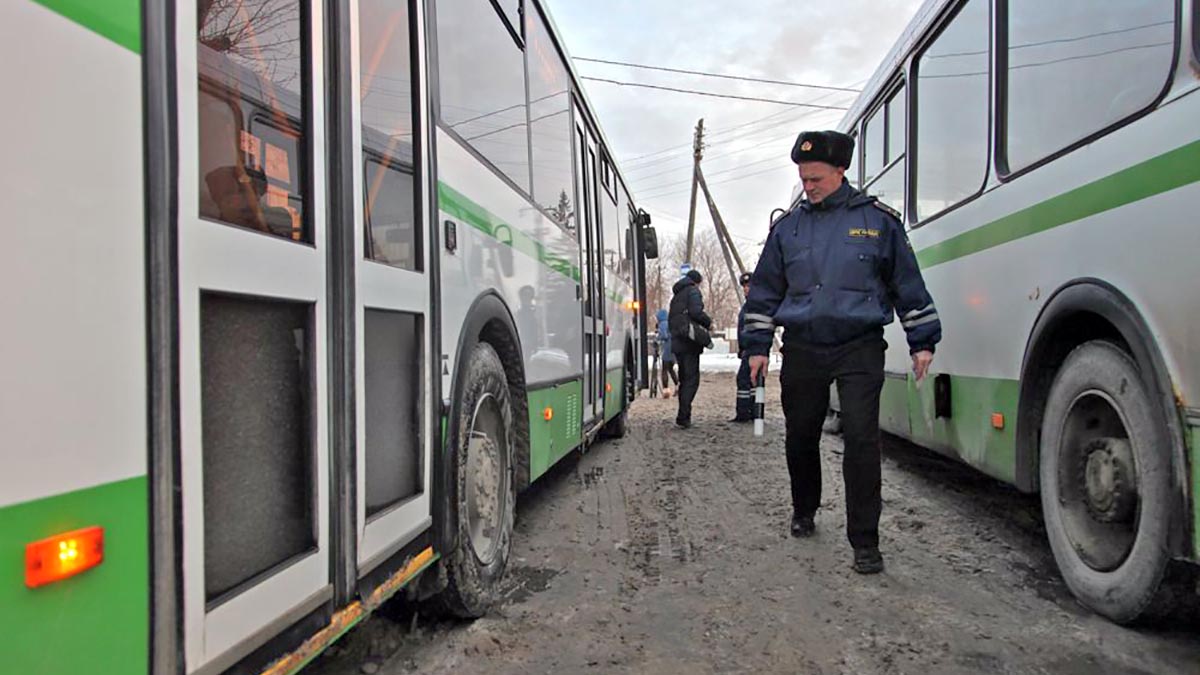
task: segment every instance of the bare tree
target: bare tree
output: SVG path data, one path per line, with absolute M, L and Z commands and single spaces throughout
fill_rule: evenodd
M 693 247 L 692 268 L 701 272 L 704 279 L 701 286 L 707 313 L 712 317 L 715 331 L 735 327 L 740 306 L 715 233 L 706 231 L 696 235 Z M 680 269 L 685 257 L 686 236 L 680 235 L 660 242 L 661 256 L 647 272 L 648 298 L 653 307 L 668 307 L 671 298 L 673 285 L 680 279 Z
M 298 65 L 301 54 L 301 27 L 300 4 L 286 0 L 202 0 L 198 4 L 198 38 L 200 43 L 233 59 L 262 77 L 284 86 L 291 84 L 299 77 Z

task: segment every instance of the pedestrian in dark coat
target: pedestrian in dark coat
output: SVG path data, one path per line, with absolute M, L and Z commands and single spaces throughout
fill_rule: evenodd
M 768 367 L 767 357 L 776 325 L 784 327 L 781 397 L 786 420 L 786 450 L 793 502 L 792 534 L 803 538 L 815 532 L 814 515 L 821 501 L 821 465 L 818 453 L 831 382 L 837 382 L 842 415 L 844 441 L 843 472 L 845 487 L 848 538 L 854 550 L 854 570 L 872 574 L 883 570 L 878 531 L 881 506 L 879 403 L 883 380 L 884 350 L 883 329 L 898 313 L 905 328 L 915 379 L 924 378 L 942 334 L 940 320 L 897 212 L 851 187 L 844 177 L 853 155 L 854 139 L 837 131 L 800 133 L 792 151 L 807 198 L 777 222 L 769 234 L 756 269 L 746 311 L 745 341 L 753 380 Z
M 712 344 L 707 332 L 712 326 L 711 318 L 705 313 L 702 294 L 699 285 L 702 281 L 702 274 L 696 270 L 691 270 L 674 285 L 668 320 L 672 341 L 672 348 L 678 367 L 680 379 L 676 425 L 684 429 L 692 427 L 691 415 L 693 400 L 698 390 L 700 377 L 699 361 L 702 351 Z

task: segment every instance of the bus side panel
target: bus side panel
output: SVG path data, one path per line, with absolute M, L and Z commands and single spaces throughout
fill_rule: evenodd
M 451 376 L 461 355 L 455 354 L 469 307 L 483 292 L 496 291 L 510 309 L 519 334 L 528 390 L 538 389 L 538 383 L 553 383 L 582 377 L 582 304 L 576 295 L 580 277 L 578 242 L 542 214 L 447 133 L 438 130 L 438 221 L 444 229 L 450 221 L 456 232 L 456 251 L 441 250 L 442 346 L 448 358 L 447 371 L 443 373 L 443 391 L 452 392 Z
M 942 320 L 944 339 L 937 352 L 932 372 L 952 374 L 953 422 L 933 419 L 932 388 L 910 391 L 912 439 L 955 455 L 999 478 L 1014 476 L 1011 434 L 1016 425 L 1017 385 L 1031 328 L 1055 291 L 1079 279 L 1099 279 L 1132 300 L 1153 335 L 1179 397 L 1186 406 L 1200 397 L 1200 342 L 1192 324 L 1200 312 L 1200 295 L 1182 290 L 1191 288 L 1198 272 L 1194 252 L 1200 244 L 1193 208 L 1200 196 L 1200 142 L 1194 121 L 1200 96 L 1194 93 L 1174 100 L 1152 114 L 1025 175 L 991 189 L 984 196 L 909 234 Z M 909 360 L 902 330 L 894 324 L 887 331 L 889 372 L 906 372 Z M 992 414 L 1003 414 L 1003 428 L 993 427 Z
M 534 480 L 543 474 L 556 462 L 581 443 L 582 398 L 583 394 L 582 380 L 575 380 L 566 383 L 529 392 L 530 460 L 530 481 Z
M 0 197 L 4 210 L 5 245 L 0 250 L 5 279 L 0 305 L 4 392 L 0 399 L 0 463 L 0 555 L 5 561 L 0 582 L 0 671 L 19 673 L 144 673 L 148 666 L 149 573 L 146 390 L 147 375 L 140 37 L 140 4 L 134 0 L 81 3 L 15 1 L 0 3 L 0 23 L 7 37 L 0 45 L 0 80 L 7 84 L 10 98 L 0 109 L 0 126 L 6 129 Z M 25 586 L 26 544 L 92 525 L 104 528 L 104 560 L 95 568 L 36 589 Z

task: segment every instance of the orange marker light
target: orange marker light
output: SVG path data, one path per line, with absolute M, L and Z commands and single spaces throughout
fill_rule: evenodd
M 605 385 L 605 389 L 606 393 L 611 393 L 612 389 L 612 387 L 611 383 L 606 383 Z
M 991 417 L 992 425 L 994 429 L 1000 430 L 1004 429 L 1005 425 L 1005 416 L 1001 413 L 993 413 Z
M 545 421 L 550 422 L 553 418 L 553 409 L 550 407 L 546 407 L 543 412 L 543 416 Z
M 26 545 L 26 586 L 33 588 L 63 580 L 99 565 L 103 559 L 103 528 L 96 526 L 65 533 Z
M 638 301 L 633 301 L 632 306 L 632 310 L 636 311 L 640 310 L 640 302 Z

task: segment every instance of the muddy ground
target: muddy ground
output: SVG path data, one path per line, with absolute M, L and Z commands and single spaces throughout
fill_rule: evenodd
M 694 413 L 695 428 L 684 431 L 672 426 L 675 401 L 642 397 L 633 405 L 630 434 L 623 440 L 603 442 L 563 462 L 520 498 L 515 539 L 503 602 L 487 617 L 471 623 L 428 618 L 418 608 L 395 602 L 355 630 L 305 671 L 318 675 L 426 673 L 550 673 L 567 672 L 712 673 L 739 672 L 818 673 L 1200 673 L 1200 624 L 1189 609 L 1149 627 L 1125 629 L 1089 613 L 1074 601 L 1056 572 L 1040 521 L 1039 501 L 961 466 L 894 439 L 885 441 L 882 536 L 887 572 L 864 578 L 849 570 L 850 550 L 844 536 L 839 437 L 827 436 L 822 445 L 826 490 L 815 539 L 795 540 L 786 534 L 790 512 L 783 444 L 783 421 L 776 397 L 768 406 L 768 432 L 757 440 L 748 425 L 730 425 L 735 388 L 733 374 L 705 374 Z

